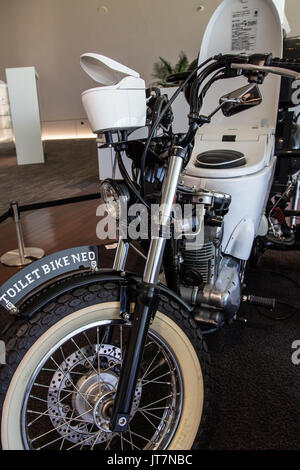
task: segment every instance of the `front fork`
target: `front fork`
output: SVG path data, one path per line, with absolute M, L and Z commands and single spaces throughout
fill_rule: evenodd
M 132 324 L 124 357 L 114 404 L 111 421 L 111 430 L 115 432 L 123 432 L 127 431 L 130 418 L 131 409 L 144 348 L 151 320 L 154 316 L 158 307 L 159 293 L 158 280 L 166 241 L 167 231 L 177 190 L 177 186 L 186 152 L 182 147 L 174 147 L 169 163 L 167 174 L 163 184 L 161 201 L 159 213 L 159 237 L 151 239 L 149 250 L 144 271 L 142 282 L 137 285 L 137 295 L 134 312 L 132 318 Z M 114 268 L 118 270 L 124 270 L 124 261 L 127 251 L 126 246 L 126 242 L 121 241 L 118 246 L 117 252 L 114 264 Z

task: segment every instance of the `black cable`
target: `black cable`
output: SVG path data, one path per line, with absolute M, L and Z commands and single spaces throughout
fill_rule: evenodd
M 98 193 L 92 193 L 86 195 L 54 200 L 37 203 L 34 203 L 18 206 L 19 212 L 25 212 L 42 209 L 52 207 L 71 204 L 75 203 L 98 199 L 100 197 Z M 4 222 L 4 221 L 10 217 L 13 217 L 13 214 L 10 209 L 0 216 L 0 223 Z
M 195 108 L 191 109 L 191 114 L 199 114 L 200 110 L 202 106 L 204 97 L 212 84 L 216 81 L 224 77 L 223 75 L 219 75 L 221 70 L 218 70 L 208 82 L 205 86 L 200 94 L 199 98 L 197 97 L 198 104 L 197 107 L 197 111 Z M 199 127 L 203 126 L 206 122 L 205 120 L 200 124 L 196 119 L 189 127 L 188 131 L 183 140 L 180 144 L 181 146 L 186 147 L 194 140 L 196 133 Z M 203 73 L 204 76 L 207 69 L 206 68 Z M 196 87 L 198 93 L 199 86 Z M 206 75 L 208 75 L 212 72 L 210 72 Z M 225 69 L 220 69 L 223 70 Z
M 259 308 L 260 307 L 256 307 L 257 312 L 261 315 L 270 320 L 278 321 L 282 321 L 287 320 L 293 317 L 299 310 L 300 312 L 300 307 L 296 307 L 285 302 L 276 300 L 276 304 L 286 305 L 287 306 L 293 309 L 294 309 L 292 313 L 288 315 L 279 317 L 275 317 L 262 312 Z M 284 273 L 280 273 L 276 271 L 270 270 L 261 270 L 258 272 L 263 273 L 267 273 L 280 276 L 283 277 L 291 282 L 292 282 L 299 287 L 300 287 L 300 282 L 292 278 Z
M 131 189 L 132 191 L 135 195 L 140 201 L 144 205 L 150 210 L 149 206 L 143 198 L 135 186 L 127 172 L 127 171 L 122 160 L 121 155 L 119 151 L 116 151 L 117 160 L 120 171 L 122 176 L 124 180 Z
M 9 210 L 5 212 L 5 213 L 0 216 L 0 223 L 4 222 L 6 220 L 10 217 L 12 217 L 12 213 L 10 209 Z
M 263 269 L 265 270 L 259 270 L 260 273 L 269 273 L 273 275 L 277 275 L 285 278 L 291 282 L 292 282 L 298 286 L 299 288 L 300 286 L 300 282 L 296 280 L 284 273 L 279 272 L 271 270 Z
M 144 184 L 145 166 L 146 158 L 150 143 L 155 133 L 157 128 L 163 117 L 180 93 L 184 88 L 193 76 L 199 69 L 203 67 L 208 63 L 213 60 L 213 58 L 209 58 L 192 71 L 191 72 L 186 79 L 180 86 L 174 94 L 158 116 L 156 121 L 151 128 L 141 159 L 141 178 L 140 182 L 141 190 L 141 195 L 143 196 L 145 192 L 144 189 L 145 189 Z
M 220 64 L 215 63 L 206 68 L 192 86 L 190 96 L 191 94 L 190 101 L 192 104 L 190 108 L 190 115 L 197 116 L 199 115 L 201 108 L 203 104 L 203 100 L 208 90 L 212 85 L 216 81 L 222 78 L 228 78 L 219 72 L 223 72 L 225 68 L 220 68 Z M 194 139 L 198 128 L 202 126 L 210 120 L 208 116 L 208 120 L 204 120 L 200 123 L 196 118 L 190 125 L 188 131 L 180 145 L 186 148 Z M 217 71 L 206 84 L 198 97 L 199 89 L 203 81 L 217 68 Z M 197 96 L 192 95 L 196 92 Z M 197 105 L 194 103 L 197 102 Z
M 205 97 L 207 92 L 213 83 L 217 81 L 218 80 L 226 78 L 231 78 L 225 76 L 224 73 L 225 68 L 218 70 L 211 78 L 203 88 L 199 96 L 199 110 L 202 107 L 204 98 Z
M 285 316 L 281 316 L 275 317 L 262 312 L 259 307 L 256 307 L 257 310 L 259 314 L 270 320 L 275 321 L 284 321 L 294 317 L 297 312 L 300 311 L 300 307 L 296 307 L 289 304 L 285 302 L 280 301 L 276 301 L 277 304 L 285 305 L 293 309 L 293 312 L 290 314 Z
M 153 110 L 152 117 L 153 115 L 152 124 L 150 131 L 151 131 L 153 126 L 155 123 L 162 110 L 163 105 L 168 103 L 168 99 L 166 95 L 163 95 L 159 97 L 158 98 L 155 103 Z
M 75 203 L 80 202 L 97 199 L 100 197 L 98 192 L 85 195 L 81 196 L 77 196 L 69 198 L 60 199 L 56 200 L 48 201 L 37 203 L 33 203 L 19 206 L 19 212 L 26 212 L 34 210 L 37 210 L 45 208 L 54 207 L 62 205 L 72 204 Z
M 197 78 L 193 83 L 190 93 L 190 98 L 189 100 L 191 104 L 190 111 L 193 114 L 198 114 L 200 110 L 199 105 L 198 94 L 199 96 L 199 89 L 205 79 L 215 71 L 220 72 L 220 70 L 224 68 L 220 63 L 216 61 L 216 62 L 212 64 L 201 72 Z

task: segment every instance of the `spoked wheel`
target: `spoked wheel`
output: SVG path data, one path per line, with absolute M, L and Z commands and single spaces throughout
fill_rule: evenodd
M 8 354 L 8 366 L 1 372 L 2 383 L 8 388 L 3 406 L 1 431 L 3 449 L 89 450 L 191 449 L 201 431 L 207 410 L 207 387 L 208 359 L 196 326 L 186 317 L 181 319 L 178 305 L 164 296 L 158 312 L 149 332 L 136 388 L 127 432 L 121 433 L 111 432 L 109 425 L 131 323 L 120 318 L 116 287 L 113 283 L 96 285 L 73 291 L 47 306 L 28 327 L 24 323 L 10 343 L 14 345 Z M 92 299 L 97 302 L 84 307 Z M 74 311 L 74 303 L 82 308 Z M 50 316 L 52 325 L 47 325 Z

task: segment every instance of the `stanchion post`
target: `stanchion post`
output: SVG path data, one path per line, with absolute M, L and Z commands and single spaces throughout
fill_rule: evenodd
M 26 264 L 25 258 L 25 254 L 24 241 L 21 227 L 20 218 L 20 214 L 18 204 L 16 201 L 10 202 L 10 206 L 12 211 L 15 224 L 16 230 L 17 241 L 19 254 L 22 265 Z
M 45 255 L 44 250 L 37 248 L 32 247 L 28 248 L 24 246 L 24 242 L 21 224 L 20 216 L 20 212 L 18 202 L 14 201 L 10 203 L 10 212 L 15 224 L 17 242 L 18 248 L 15 250 L 8 251 L 8 252 L 1 256 L 0 262 L 7 266 L 23 266 L 27 265 L 31 263 L 36 259 L 40 259 Z

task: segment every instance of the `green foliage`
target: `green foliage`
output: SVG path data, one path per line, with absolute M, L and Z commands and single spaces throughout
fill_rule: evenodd
M 179 59 L 177 63 L 173 66 L 168 61 L 161 57 L 158 58 L 161 59 L 153 64 L 154 73 L 151 75 L 158 80 L 154 84 L 163 87 L 168 87 L 173 86 L 166 83 L 166 79 L 169 75 L 186 71 L 189 65 L 188 59 L 185 53 L 181 51 L 179 55 Z

